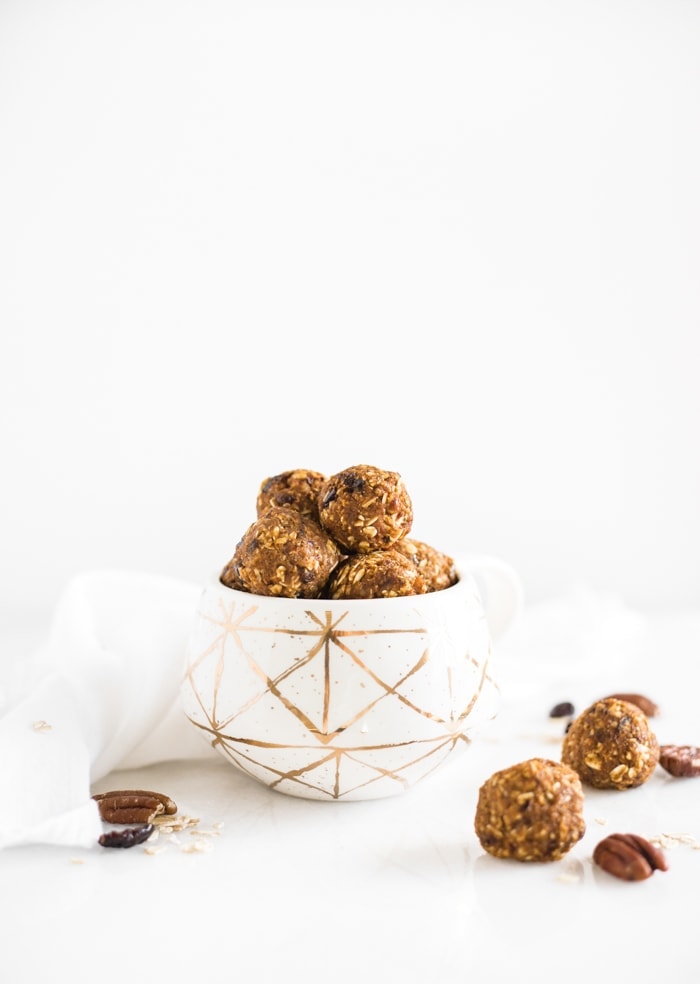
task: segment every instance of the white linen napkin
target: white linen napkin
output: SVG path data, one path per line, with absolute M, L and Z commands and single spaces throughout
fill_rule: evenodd
M 149 574 L 110 570 L 86 572 L 69 581 L 56 605 L 46 641 L 24 667 L 24 683 L 3 701 L 0 688 L 0 847 L 37 843 L 91 847 L 103 830 L 95 802 L 91 798 L 91 784 L 117 769 L 132 768 L 168 761 L 218 756 L 187 721 L 180 705 L 180 687 L 184 671 L 188 640 L 201 591 L 195 583 Z M 546 678 L 553 683 L 560 677 L 570 685 L 578 673 L 589 673 L 598 666 L 622 668 L 634 656 L 645 633 L 645 620 L 617 601 L 583 589 L 547 603 L 524 608 L 519 625 L 498 648 L 499 682 L 507 700 L 522 700 Z
M 0 847 L 34 843 L 91 846 L 103 830 L 97 808 L 90 794 L 91 784 L 115 769 L 144 766 L 160 761 L 201 757 L 213 753 L 187 723 L 178 703 L 188 638 L 201 588 L 196 584 L 160 576 L 122 571 L 91 571 L 70 580 L 57 603 L 46 640 L 24 668 L 23 679 L 0 712 Z

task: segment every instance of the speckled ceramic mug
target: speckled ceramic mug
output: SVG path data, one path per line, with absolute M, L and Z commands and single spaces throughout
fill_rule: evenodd
M 304 600 L 253 595 L 225 587 L 216 576 L 203 589 L 189 645 L 182 689 L 183 709 L 194 728 L 236 768 L 277 792 L 304 798 L 335 801 L 373 799 L 402 793 L 468 746 L 481 725 L 496 715 L 499 703 L 498 687 L 490 672 L 491 645 L 516 619 L 521 603 L 520 581 L 510 566 L 492 557 L 458 561 L 459 581 L 449 588 L 423 595 L 371 600 Z

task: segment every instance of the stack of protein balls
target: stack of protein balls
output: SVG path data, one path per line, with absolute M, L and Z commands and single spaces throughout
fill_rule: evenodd
M 268 478 L 260 484 L 256 502 L 256 519 L 245 531 L 219 578 L 224 585 L 253 594 L 294 598 L 367 599 L 423 594 L 447 588 L 459 579 L 453 559 L 424 542 L 407 538 L 413 523 L 413 504 L 399 473 L 363 464 L 350 467 L 330 476 L 306 469 L 293 469 Z

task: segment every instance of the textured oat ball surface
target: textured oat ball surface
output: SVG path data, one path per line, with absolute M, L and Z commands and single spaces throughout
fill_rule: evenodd
M 394 549 L 401 553 L 414 564 L 424 580 L 427 591 L 443 590 L 457 582 L 458 576 L 454 560 L 432 546 L 421 541 L 405 537 L 397 541 L 394 545 Z
M 330 578 L 325 593 L 328 598 L 337 600 L 346 599 L 358 599 L 387 598 L 423 594 L 428 590 L 425 580 L 416 565 L 394 548 L 352 555 L 345 558 L 338 564 Z
M 230 588 L 242 591 L 247 591 L 249 590 L 238 575 L 236 563 L 236 557 L 234 556 L 229 560 L 220 573 L 219 580 L 226 586 Z
M 577 772 L 584 784 L 600 789 L 625 789 L 641 786 L 651 775 L 659 762 L 659 744 L 646 716 L 640 708 L 627 701 L 609 697 L 595 702 L 573 720 L 563 740 L 561 760 Z
M 256 513 L 258 518 L 271 507 L 288 507 L 296 509 L 303 514 L 319 522 L 318 505 L 318 496 L 321 488 L 326 479 L 325 475 L 319 472 L 306 469 L 292 469 L 267 478 L 261 483 L 256 500 Z
M 409 533 L 413 520 L 412 502 L 399 473 L 380 469 L 370 465 L 360 464 L 343 470 L 331 476 L 324 482 L 318 497 L 320 523 L 347 553 L 364 553 L 389 547 Z
M 220 575 L 222 582 L 230 587 L 242 589 L 254 594 L 295 598 L 315 598 L 319 596 L 341 556 L 339 548 L 319 524 L 291 508 L 271 507 L 247 529 L 237 545 L 233 556 Z
M 585 823 L 583 814 L 584 798 L 581 781 L 575 771 L 564 764 L 541 758 L 533 758 L 494 773 L 480 788 L 475 818 L 475 831 L 484 850 L 495 857 L 520 861 L 546 862 L 560 860 L 585 834 Z

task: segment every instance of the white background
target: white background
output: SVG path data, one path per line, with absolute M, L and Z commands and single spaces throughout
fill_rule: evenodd
M 201 580 L 224 564 L 250 521 L 260 480 L 293 466 L 331 472 L 362 462 L 401 472 L 415 504 L 414 534 L 451 553 L 491 551 L 515 565 L 532 602 L 583 584 L 655 611 L 700 605 L 700 342 L 700 4 L 680 1 L 302 2 L 298 0 L 0 0 L 0 619 L 47 615 L 70 574 L 93 567 L 125 567 Z

